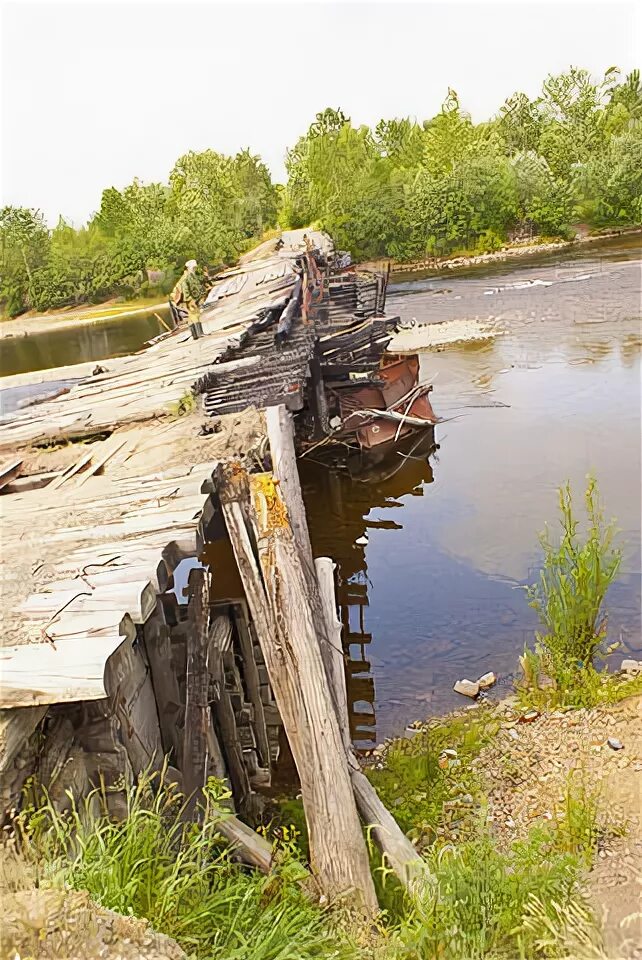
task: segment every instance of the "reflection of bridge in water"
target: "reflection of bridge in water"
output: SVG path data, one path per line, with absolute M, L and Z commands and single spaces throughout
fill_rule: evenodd
M 376 692 L 368 650 L 373 634 L 366 629 L 366 608 L 368 604 L 367 542 L 369 529 L 401 529 L 401 524 L 392 519 L 370 519 L 372 510 L 401 508 L 400 497 L 410 494 L 423 496 L 423 485 L 433 481 L 433 472 L 429 457 L 435 448 L 434 433 L 431 429 L 391 454 L 385 461 L 356 476 L 346 470 L 300 460 L 300 471 L 314 556 L 331 556 L 337 565 L 337 599 L 343 627 L 343 641 L 351 734 L 356 746 L 364 748 L 377 741 L 376 726 Z

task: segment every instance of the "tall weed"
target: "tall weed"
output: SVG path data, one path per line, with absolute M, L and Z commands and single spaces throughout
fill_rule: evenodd
M 40 805 L 22 814 L 20 829 L 23 850 L 32 864 L 37 864 L 41 884 L 87 890 L 94 901 L 103 907 L 149 920 L 155 930 L 173 937 L 195 960 L 305 960 L 324 957 L 349 960 L 356 954 L 345 936 L 336 932 L 327 914 L 311 901 L 300 884 L 308 872 L 286 851 L 282 851 L 276 867 L 268 878 L 236 864 L 217 829 L 220 816 L 211 811 L 223 799 L 218 782 L 210 781 L 201 824 L 186 821 L 183 798 L 170 787 L 143 777 L 139 784 L 128 789 L 128 816 L 116 822 L 109 816 L 99 791 L 80 806 L 72 802 L 70 813 L 60 814 L 45 797 Z
M 622 558 L 621 550 L 614 545 L 616 530 L 614 523 L 604 520 L 595 478 L 589 477 L 584 497 L 587 519 L 585 535 L 580 534 L 580 522 L 576 516 L 570 484 L 566 483 L 559 491 L 559 503 L 561 534 L 556 543 L 547 528 L 539 537 L 544 553 L 544 562 L 538 581 L 526 590 L 529 604 L 537 613 L 544 629 L 536 634 L 535 652 L 525 652 L 522 664 L 527 685 L 538 688 L 542 673 L 552 682 L 557 694 L 555 701 L 569 705 L 580 705 L 598 702 L 602 676 L 595 668 L 594 660 L 602 653 L 607 633 L 607 615 L 603 608 L 604 599 L 619 570 Z

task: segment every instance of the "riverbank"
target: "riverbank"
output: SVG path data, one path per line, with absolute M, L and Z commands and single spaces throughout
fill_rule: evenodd
M 291 824 L 294 800 L 265 831 L 277 851 L 272 872 L 266 877 L 235 865 L 211 815 L 206 815 L 197 839 L 189 842 L 180 818 L 180 795 L 167 786 L 154 802 L 144 789 L 131 788 L 130 816 L 118 825 L 97 810 L 72 825 L 45 803 L 35 817 L 22 819 L 28 859 L 7 856 L 1 877 L 4 942 L 43 958 L 64 942 L 68 957 L 84 957 L 82 946 L 95 938 L 107 960 L 179 960 L 184 957 L 232 959 L 242 954 L 267 960 L 296 955 L 303 960 L 330 954 L 340 960 L 406 960 L 410 957 L 448 956 L 452 960 L 552 957 L 579 960 L 638 960 L 640 943 L 639 878 L 642 874 L 642 837 L 638 782 L 642 763 L 642 696 L 636 695 L 600 709 L 527 714 L 513 697 L 475 704 L 444 717 L 413 724 L 406 737 L 381 745 L 370 759 L 368 775 L 429 864 L 433 885 L 413 903 L 401 900 L 393 881 L 381 878 L 380 901 L 387 911 L 367 930 L 340 904 L 328 904 L 309 880 L 303 838 Z M 76 828 L 82 837 L 77 856 L 69 858 L 66 840 Z
M 167 306 L 167 301 L 159 302 L 155 299 L 137 300 L 134 305 L 130 303 L 125 304 L 114 301 L 107 301 L 99 305 L 90 306 L 75 310 L 62 309 L 48 311 L 44 313 L 27 313 L 15 318 L 0 320 L 0 339 L 7 337 L 33 335 L 105 322 L 117 319 L 123 319 L 140 314 L 163 309 Z
M 466 850 L 489 842 L 501 862 L 509 865 L 515 852 L 530 850 L 536 857 L 532 865 L 533 895 L 538 896 L 536 876 L 542 865 L 536 855 L 538 842 L 552 872 L 564 865 L 555 857 L 569 856 L 566 866 L 576 871 L 575 894 L 593 916 L 590 922 L 593 952 L 554 953 L 550 955 L 623 960 L 638 958 L 642 934 L 642 920 L 639 910 L 639 885 L 642 874 L 642 816 L 639 787 L 642 768 L 642 697 L 639 692 L 617 703 L 596 708 L 537 713 L 520 707 L 516 697 L 478 703 L 447 716 L 409 725 L 407 737 L 390 740 L 376 748 L 367 760 L 370 780 L 418 849 L 430 857 L 454 849 L 464 858 Z M 483 870 L 478 876 L 483 898 Z M 496 956 L 492 950 L 479 956 Z
M 457 269 L 500 263 L 504 261 L 526 259 L 550 253 L 562 252 L 579 246 L 602 242 L 615 238 L 642 235 L 642 227 L 633 227 L 620 230 L 611 230 L 589 235 L 579 234 L 570 240 L 556 239 L 546 239 L 515 243 L 504 246 L 500 250 L 476 254 L 471 253 L 459 254 L 452 254 L 442 257 L 429 257 L 414 261 L 390 261 L 392 275 L 411 274 L 425 272 L 446 272 Z M 380 267 L 383 260 L 366 262 L 361 266 L 371 268 Z

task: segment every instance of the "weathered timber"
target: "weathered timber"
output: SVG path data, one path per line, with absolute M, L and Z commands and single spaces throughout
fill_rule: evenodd
M 4 489 L 8 485 L 18 478 L 23 463 L 23 459 L 18 459 L 11 462 L 0 465 L 0 490 Z
M 137 639 L 135 643 L 126 640 L 110 658 L 105 668 L 105 686 L 113 712 L 119 721 L 122 741 L 127 750 L 133 769 L 138 772 L 149 769 L 160 769 L 163 761 L 163 748 L 157 706 L 152 685 L 149 666 L 145 658 L 144 647 Z
M 335 565 L 330 558 L 322 557 L 315 560 L 316 575 L 318 580 L 321 604 L 325 623 L 328 648 L 328 656 L 324 659 L 330 685 L 333 691 L 337 709 L 337 716 L 346 749 L 351 750 L 349 726 L 347 712 L 347 694 L 344 658 L 342 644 L 342 624 L 337 614 L 335 597 L 334 578 Z
M 257 529 L 261 570 L 257 565 L 239 499 L 239 486 L 245 479 L 238 474 L 234 477 L 223 475 L 219 489 L 225 518 L 275 695 L 299 775 L 310 840 L 311 864 L 323 892 L 331 899 L 351 893 L 367 912 L 376 912 L 377 902 L 351 786 L 345 752 L 324 668 L 300 560 L 284 504 L 269 475 L 250 478 L 252 496 L 251 517 Z
M 259 758 L 263 767 L 270 768 L 270 749 L 266 723 L 264 706 L 261 696 L 261 686 L 258 669 L 254 653 L 254 646 L 242 604 L 233 605 L 234 620 L 244 668 L 244 674 L 249 696 L 254 709 L 254 724 Z
M 273 853 L 272 848 L 269 842 L 237 818 L 223 810 L 217 810 L 219 818 L 217 826 L 219 831 L 228 841 L 236 851 L 240 859 L 265 873 L 269 873 L 272 865 Z
M 182 751 L 183 743 L 180 734 L 179 721 L 182 710 L 181 697 L 176 674 L 171 665 L 172 651 L 170 632 L 165 620 L 162 604 L 158 601 L 156 611 L 145 624 L 143 632 L 145 647 L 150 667 L 153 688 L 157 705 L 164 753 L 170 756 L 171 763 L 178 768 L 182 769 Z
M 329 631 L 319 590 L 320 586 L 314 561 L 299 477 L 294 442 L 294 428 L 292 415 L 283 405 L 265 410 L 266 424 L 274 473 L 287 506 L 289 520 L 298 550 L 302 572 L 306 583 L 306 594 L 312 606 L 314 620 L 323 663 L 330 680 L 337 671 L 342 673 L 343 665 L 337 666 L 336 653 L 332 648 L 332 627 Z M 345 695 L 343 701 L 335 704 L 335 715 L 340 718 L 345 700 Z M 335 683 L 330 683 L 331 697 L 335 697 L 339 688 Z
M 208 749 L 208 728 L 210 721 L 208 697 L 209 678 L 207 665 L 209 593 L 207 576 L 202 568 L 194 568 L 190 573 L 188 582 L 190 591 L 189 614 L 190 628 L 187 641 L 187 662 L 185 723 L 183 753 L 183 773 L 185 793 L 190 797 L 190 809 L 194 810 L 201 796 L 207 773 Z

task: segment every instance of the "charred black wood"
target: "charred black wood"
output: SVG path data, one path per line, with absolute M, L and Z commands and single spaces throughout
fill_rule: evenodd
M 283 311 L 277 326 L 277 330 L 275 334 L 275 344 L 280 344 L 288 337 L 295 319 L 300 310 L 300 304 L 302 289 L 302 278 L 299 278 L 295 285 L 291 299 Z

